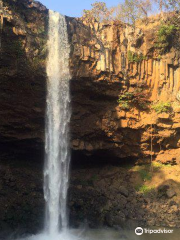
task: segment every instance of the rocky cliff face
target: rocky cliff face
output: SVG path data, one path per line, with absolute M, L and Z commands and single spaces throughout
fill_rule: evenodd
M 46 27 L 47 11 L 43 6 L 34 5 L 27 1 L 4 1 L 5 8 L 3 18 L 4 18 L 1 35 L 0 64 L 0 75 L 1 87 L 0 100 L 1 104 L 0 115 L 1 120 L 0 129 L 0 137 L 1 153 L 7 154 L 11 150 L 11 156 L 20 153 L 24 153 L 27 155 L 37 149 L 39 152 L 44 134 L 44 121 L 45 107 L 46 85 L 46 75 L 44 70 L 46 49 L 45 47 L 47 31 Z
M 77 154 L 81 152 L 85 155 L 110 156 L 118 159 L 131 157 L 142 158 L 149 158 L 152 154 L 154 158 L 163 158 L 162 154 L 169 155 L 169 149 L 173 149 L 173 155 L 168 160 L 177 156 L 179 149 L 179 103 L 176 98 L 179 91 L 179 77 L 180 73 L 179 62 L 179 52 L 176 48 L 177 36 L 170 45 L 167 53 L 159 55 L 155 47 L 160 15 L 149 20 L 148 24 L 141 22 L 136 29 L 119 23 L 100 24 L 96 22 L 90 26 L 79 19 L 67 18 L 68 25 L 69 39 L 71 46 L 71 55 L 70 64 L 72 79 L 71 83 L 72 101 L 72 118 L 71 122 L 72 148 Z M 0 125 L 1 129 L 1 144 L 7 143 L 14 144 L 24 144 L 38 149 L 44 141 L 45 96 L 46 82 L 45 66 L 48 16 L 46 8 L 39 4 L 31 1 L 5 1 L 5 5 L 9 6 L 9 18 L 5 18 L 2 35 L 1 62 L 1 79 L 2 83 L 1 104 L 1 112 L 2 120 Z M 154 101 L 171 101 L 171 111 L 165 114 L 158 114 L 149 107 L 145 109 L 134 105 L 131 109 L 125 109 L 117 102 L 118 98 L 126 92 L 134 93 L 139 90 L 147 95 L 144 95 L 152 106 Z M 136 58 L 132 57 L 135 52 Z
M 70 40 L 73 50 L 70 64 L 73 78 L 71 83 L 72 87 L 72 104 L 73 108 L 72 123 L 72 147 L 77 151 L 83 151 L 83 153 L 92 155 L 96 154 L 103 157 L 109 153 L 111 157 L 120 158 L 118 159 L 131 157 L 140 158 L 148 158 L 152 155 L 154 159 L 160 160 L 165 158 L 167 162 L 175 158 L 179 161 L 178 157 L 179 151 L 179 102 L 177 98 L 179 91 L 179 76 L 180 72 L 179 63 L 179 51 L 176 46 L 179 39 L 177 34 L 172 41 L 167 52 L 163 54 L 159 55 L 155 46 L 159 27 L 160 15 L 149 20 L 146 24 L 141 21 L 135 30 L 132 27 L 118 23 L 104 24 L 95 23 L 91 26 L 83 25 L 75 19 L 69 24 Z M 117 101 L 126 91 L 132 94 L 139 91 L 144 94 L 143 97 L 139 95 L 139 101 L 143 98 L 143 102 L 141 106 L 137 104 L 130 109 L 124 109 Z M 154 102 L 171 102 L 171 109 L 166 113 L 157 114 L 151 107 Z M 165 25 L 168 21 L 168 16 L 165 16 Z M 142 105 L 146 105 L 148 100 L 148 107 Z
M 156 46 L 160 20 L 160 16 L 150 18 L 147 22 L 138 23 L 136 29 L 118 22 L 104 24 L 95 22 L 90 25 L 80 19 L 67 18 L 69 38 L 71 49 L 70 67 L 72 76 L 71 85 L 72 106 L 71 135 L 72 161 L 76 163 L 86 164 L 86 170 L 95 163 L 101 164 L 105 162 L 112 165 L 112 162 L 121 163 L 123 159 L 129 160 L 135 159 L 142 163 L 151 159 L 165 163 L 178 164 L 180 149 L 180 110 L 178 98 L 180 85 L 179 81 L 180 73 L 179 59 L 180 55 L 178 48 L 179 34 L 174 35 L 165 52 L 160 54 Z M 3 196 L 0 201 L 0 210 L 3 221 L 14 227 L 14 214 L 20 216 L 19 197 L 25 200 L 26 205 L 22 210 L 29 213 L 29 220 L 24 221 L 22 216 L 17 222 L 28 229 L 33 227 L 27 224 L 42 216 L 42 211 L 37 210 L 43 201 L 41 171 L 32 170 L 30 165 L 23 166 L 23 172 L 29 174 L 30 181 L 18 170 L 13 173 L 13 169 L 17 169 L 16 160 L 22 158 L 24 164 L 30 163 L 42 166 L 39 161 L 43 159 L 44 143 L 46 88 L 46 74 L 45 70 L 48 13 L 47 9 L 39 3 L 31 0 L 5 0 L 3 28 L 1 34 L 0 65 L 0 81 L 1 85 L 0 94 L 0 150 L 3 168 L 0 173 L 3 177 L 0 183 L 0 189 L 4 189 Z M 102 184 L 97 180 L 92 184 L 93 172 L 87 181 L 86 187 L 82 184 L 83 172 L 79 179 L 76 170 L 72 176 L 70 203 L 72 219 L 78 219 L 78 210 L 82 212 L 82 220 L 92 208 L 92 197 L 100 199 L 88 220 L 93 223 L 99 214 L 101 224 L 118 225 L 117 212 L 121 212 L 121 219 L 135 219 L 140 205 L 152 211 L 148 211 L 149 225 L 163 225 L 163 218 L 154 223 L 150 220 L 158 216 L 153 216 L 153 201 L 159 209 L 158 201 L 166 207 L 177 205 L 163 199 L 155 201 L 150 196 L 149 200 L 136 193 L 135 186 L 131 183 L 126 193 L 118 190 L 127 179 L 133 178 L 127 169 L 120 182 L 115 178 L 125 170 L 112 172 L 106 168 L 106 173 Z M 168 103 L 168 111 L 158 113 L 152 107 L 155 101 Z M 166 225 L 178 226 L 179 214 L 177 209 L 172 212 L 171 216 L 175 221 L 167 221 Z M 4 202 L 10 198 L 10 193 L 15 194 L 14 200 L 7 203 L 6 211 L 4 215 Z M 111 180 L 115 186 L 111 192 L 105 191 Z M 142 210 L 136 220 L 140 221 L 144 218 L 146 211 Z M 38 176 L 35 186 L 28 183 Z M 41 224 L 37 222 L 34 231 L 40 228 Z M 168 24 L 168 16 L 164 16 L 164 21 Z M 100 179 L 104 174 L 97 171 Z M 124 204 L 118 209 L 119 201 Z M 119 96 L 124 96 L 120 102 L 118 102 Z M 137 203 L 130 203 L 134 197 Z M 127 212 L 121 211 L 126 205 Z M 113 193 L 115 199 L 108 198 Z M 11 191 L 6 192 L 7 186 Z M 113 208 L 113 215 L 109 214 Z M 14 205 L 18 207 L 15 212 Z M 126 92 L 130 93 L 128 98 Z M 162 214 L 158 213 L 161 219 Z M 11 158 L 15 160 L 9 162 Z

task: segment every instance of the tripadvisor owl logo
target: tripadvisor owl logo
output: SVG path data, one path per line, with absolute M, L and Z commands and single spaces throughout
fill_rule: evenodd
M 140 227 L 138 227 L 135 229 L 135 233 L 136 235 L 149 234 L 171 234 L 175 231 L 172 229 L 164 229 L 166 228 L 162 229 L 161 228 L 157 229 L 153 229 L 145 228 L 144 229 Z
M 138 235 L 142 235 L 143 233 L 143 229 L 141 227 L 137 227 L 135 230 L 135 234 Z

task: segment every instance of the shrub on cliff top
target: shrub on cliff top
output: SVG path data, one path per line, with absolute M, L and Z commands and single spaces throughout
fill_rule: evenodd
M 170 25 L 161 25 L 158 31 L 157 35 L 157 39 L 155 45 L 155 47 L 159 49 L 160 54 L 162 54 L 166 52 L 170 46 L 172 41 L 172 39 L 176 31 L 177 29 L 178 31 L 178 27 L 173 24 L 168 24 Z

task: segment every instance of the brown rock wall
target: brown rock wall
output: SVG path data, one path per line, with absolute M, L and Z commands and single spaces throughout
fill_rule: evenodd
M 119 23 L 100 24 L 96 22 L 90 26 L 78 19 L 67 17 L 69 39 L 71 46 L 70 66 L 72 78 L 71 84 L 72 106 L 71 132 L 72 136 L 72 150 L 81 151 L 86 155 L 103 155 L 108 152 L 110 156 L 117 158 L 135 157 L 140 158 L 149 158 L 152 154 L 155 159 L 160 151 L 166 151 L 170 149 L 179 149 L 179 127 L 178 123 L 179 115 L 179 104 L 178 100 L 180 71 L 179 62 L 179 51 L 172 48 L 158 59 L 154 47 L 155 37 L 158 27 L 159 17 L 150 19 L 148 24 L 140 23 L 135 30 L 129 26 Z M 8 0 L 4 2 L 8 7 L 11 17 L 5 20 L 2 34 L 1 65 L 0 73 L 1 77 L 1 120 L 0 125 L 1 133 L 0 142 L 3 147 L 8 143 L 10 148 L 19 146 L 20 150 L 23 142 L 25 151 L 29 148 L 43 151 L 46 84 L 45 61 L 47 53 L 47 25 L 48 17 L 46 8 L 39 4 L 31 1 L 14 1 Z M 120 95 L 127 91 L 132 93 L 141 88 L 149 95 L 149 100 L 152 106 L 153 101 L 172 101 L 172 110 L 168 116 L 159 116 L 150 108 L 145 111 L 134 107 L 128 111 L 124 111 L 117 102 Z M 140 61 L 135 61 L 129 58 L 129 52 L 144 56 Z M 173 132 L 169 136 L 160 134 L 167 129 Z M 151 148 L 151 137 L 154 141 Z

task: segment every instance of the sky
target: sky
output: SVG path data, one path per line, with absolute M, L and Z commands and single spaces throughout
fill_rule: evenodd
M 91 4 L 95 2 L 95 0 L 38 0 L 42 3 L 49 9 L 60 12 L 61 14 L 66 15 L 72 17 L 78 17 L 82 15 L 82 11 L 85 9 L 91 9 Z M 116 6 L 119 3 L 123 1 L 121 0 L 104 0 L 108 7 Z

